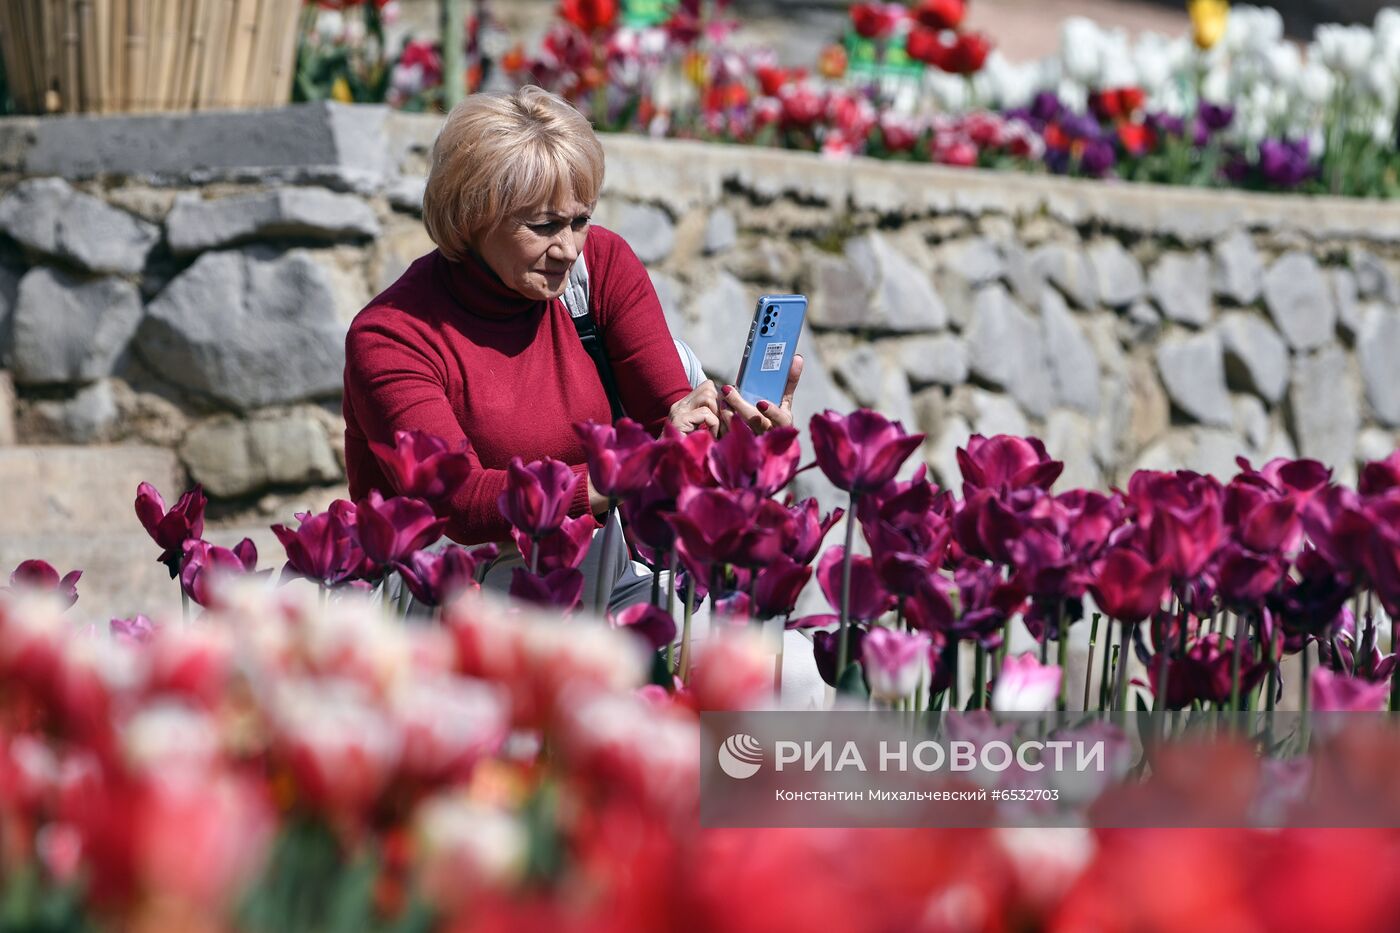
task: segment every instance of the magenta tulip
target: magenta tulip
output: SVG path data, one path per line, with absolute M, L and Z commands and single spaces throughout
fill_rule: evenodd
M 871 558 L 861 555 L 851 555 L 851 579 L 848 618 L 852 620 L 869 621 L 877 618 L 893 607 L 894 600 L 881 583 Z M 830 606 L 839 611 L 841 604 L 841 586 L 842 564 L 845 557 L 845 547 L 833 546 L 824 552 L 817 566 L 817 577 L 819 585 Z M 849 657 L 857 657 L 853 652 Z
M 376 490 L 372 490 L 367 498 L 356 504 L 356 525 L 360 547 L 370 559 L 383 568 L 405 561 L 415 552 L 439 539 L 448 521 L 444 518 L 438 518 L 431 507 L 424 501 L 400 496 L 385 500 Z
M 210 606 L 214 594 L 210 582 L 219 577 L 253 572 L 256 568 L 257 550 L 251 539 L 245 538 L 232 549 L 214 546 L 203 540 L 194 540 L 186 543 L 180 573 L 180 579 L 183 591 L 195 603 L 206 608 Z
M 574 424 L 574 430 L 579 436 L 583 446 L 593 487 L 598 493 L 613 500 L 618 500 L 640 491 L 651 478 L 655 461 L 661 450 L 660 444 L 639 423 L 624 417 L 614 425 L 591 422 Z
M 438 606 L 465 590 L 477 588 L 477 572 L 496 558 L 499 549 L 495 544 L 468 549 L 455 545 L 450 545 L 437 552 L 422 550 L 412 553 L 405 561 L 397 563 L 396 567 L 404 583 L 418 602 L 430 607 Z
M 177 577 L 185 541 L 202 537 L 204 526 L 204 513 L 207 501 L 200 485 L 184 493 L 167 513 L 163 499 L 153 484 L 139 483 L 135 505 L 136 514 L 143 527 L 163 552 L 156 559 L 166 565 L 172 578 Z
M 498 498 L 498 507 L 505 519 L 516 528 L 531 536 L 538 536 L 557 530 L 563 523 L 573 502 L 577 486 L 581 480 L 580 474 L 560 461 L 547 458 L 526 464 L 518 457 L 514 457 L 508 465 L 506 487 Z
M 971 437 L 966 448 L 959 448 L 955 454 L 964 480 L 964 496 L 970 496 L 972 490 L 987 489 L 1001 493 L 1032 487 L 1048 491 L 1064 469 L 1064 463 L 1050 458 L 1040 439 L 999 435 L 989 438 L 979 434 Z
M 1378 712 L 1384 708 L 1390 689 L 1389 681 L 1375 682 L 1332 672 L 1322 667 L 1313 670 L 1310 686 L 1311 708 L 1319 712 Z
M 10 577 L 10 588 L 17 591 L 50 592 L 58 596 L 65 606 L 71 607 L 78 599 L 76 585 L 83 572 L 79 570 L 74 570 L 61 577 L 52 565 L 42 560 L 25 560 L 15 568 Z
M 792 427 L 777 427 L 757 437 L 743 419 L 733 419 L 727 433 L 709 449 L 707 460 L 709 471 L 719 486 L 730 489 L 752 489 L 762 495 L 771 496 L 786 486 L 797 472 L 800 453 L 799 432 Z
M 271 526 L 286 552 L 287 562 L 282 571 L 282 578 L 300 577 L 331 587 L 342 585 L 358 577 L 366 568 L 367 560 L 355 534 L 354 507 L 347 502 L 343 507 L 333 507 L 326 512 L 315 515 L 304 514 L 295 530 L 279 524 Z
M 532 574 L 523 568 L 516 568 L 512 573 L 509 595 L 516 599 L 568 613 L 578 606 L 583 592 L 584 580 L 582 573 L 576 569 L 562 568 L 543 575 Z
M 534 566 L 537 573 L 546 573 L 563 568 L 577 568 L 585 557 L 593 540 L 593 536 L 599 525 L 590 514 L 565 520 L 558 530 L 540 536 L 537 540 L 516 529 L 511 530 L 514 540 L 527 566 Z
M 666 517 L 677 534 L 676 546 L 681 559 L 695 575 L 711 585 L 710 575 L 715 567 L 727 564 L 749 568 L 767 565 L 791 547 L 795 532 L 795 522 L 790 512 L 778 503 L 748 490 L 728 490 L 691 487 L 680 494 L 677 504 L 677 512 Z
M 756 571 L 753 594 L 753 612 L 759 619 L 767 619 L 790 614 L 794 609 L 801 592 L 812 576 L 812 567 L 797 563 L 785 555 L 780 555 L 777 559 Z
M 448 515 L 451 499 L 465 482 L 473 467 L 473 458 L 468 441 L 462 440 L 455 450 L 442 438 L 419 431 L 397 431 L 392 446 L 376 442 L 369 444 L 392 487 L 383 493 L 394 492 L 399 496 L 422 500 L 428 503 L 439 517 Z
M 865 409 L 858 409 L 846 417 L 829 411 L 813 416 L 810 429 L 816 461 L 821 470 L 834 485 L 855 495 L 878 489 L 893 479 L 904 462 L 923 442 L 923 434 L 907 434 L 900 422 L 891 422 L 879 413 Z
M 794 522 L 794 538 L 787 554 L 798 564 L 810 564 L 815 558 L 827 533 L 846 513 L 843 508 L 835 508 L 826 517 L 821 517 L 819 504 L 815 498 L 809 498 L 790 509 Z
M 1094 568 L 1094 578 L 1088 586 L 1095 602 L 1106 615 L 1128 625 L 1134 625 L 1149 617 L 1160 608 L 1169 583 L 1168 569 L 1155 565 L 1137 552 L 1127 547 L 1117 547 L 1109 550 Z
M 628 607 L 615 614 L 609 614 L 609 624 L 614 628 L 632 632 L 642 639 L 652 651 L 657 651 L 664 649 L 675 641 L 677 633 L 677 626 L 671 615 L 661 608 L 648 603 L 643 603 Z
M 1397 450 L 1383 460 L 1370 462 L 1364 465 L 1361 470 L 1358 485 L 1358 492 L 1364 496 L 1377 495 L 1400 486 L 1400 450 Z
M 824 682 L 833 687 L 837 685 L 837 670 L 840 636 L 838 631 L 815 631 L 813 635 L 813 652 L 817 669 Z M 863 644 L 866 633 L 862 626 L 851 624 L 847 630 L 847 649 L 851 658 L 862 658 Z

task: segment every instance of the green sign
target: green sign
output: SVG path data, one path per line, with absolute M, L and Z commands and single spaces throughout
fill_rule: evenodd
M 848 62 L 848 72 L 875 78 L 891 76 L 908 77 L 921 75 L 924 70 L 923 64 L 909 56 L 905 46 L 907 34 L 901 33 L 883 42 L 862 37 L 853 30 L 848 30 L 845 39 Z
M 636 28 L 660 25 L 670 20 L 679 0 L 622 0 L 622 21 L 624 25 Z

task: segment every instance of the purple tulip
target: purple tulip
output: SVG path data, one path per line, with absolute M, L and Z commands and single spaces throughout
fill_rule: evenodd
M 450 508 L 450 501 L 463 484 L 474 467 L 474 458 L 468 442 L 464 440 L 454 449 L 442 438 L 419 431 L 397 431 L 392 446 L 371 441 L 369 445 L 398 496 L 422 500 L 428 503 L 438 516 L 446 516 Z
M 1262 180 L 1269 185 L 1281 188 L 1293 188 L 1312 177 L 1314 170 L 1310 160 L 1309 145 L 1306 139 L 1292 141 L 1277 139 L 1266 139 L 1260 143 L 1257 167 Z
M 812 576 L 812 567 L 797 563 L 785 555 L 780 555 L 777 559 L 756 571 L 753 594 L 753 612 L 759 619 L 767 619 L 790 614 L 794 609 L 801 592 Z
M 1100 178 L 1109 174 L 1116 164 L 1117 156 L 1112 144 L 1102 139 L 1095 139 L 1086 142 L 1080 158 L 1080 166 L 1085 175 L 1096 178 Z
M 1375 640 L 1373 627 L 1368 627 L 1361 641 L 1360 652 L 1356 650 L 1357 635 L 1354 617 L 1349 609 L 1343 609 L 1340 615 L 1340 623 L 1331 637 L 1322 637 L 1317 640 L 1319 659 L 1320 663 L 1341 673 L 1376 683 L 1389 682 L 1397 663 L 1397 656 L 1393 654 L 1382 654 Z
M 1375 682 L 1334 673 L 1328 669 L 1319 667 L 1313 671 L 1310 686 L 1311 708 L 1319 712 L 1377 712 L 1383 709 L 1389 694 L 1390 686 L 1389 681 Z
M 837 631 L 818 631 L 813 633 L 813 646 L 814 658 L 818 671 L 824 682 L 833 687 L 837 686 L 837 677 L 836 670 L 838 659 L 840 636 Z M 863 643 L 866 633 L 861 626 L 852 624 L 847 631 L 849 657 L 858 658 L 862 656 Z
M 753 568 L 769 564 L 785 551 L 790 550 L 795 532 L 795 522 L 790 512 L 778 503 L 748 490 L 697 489 L 690 488 L 681 493 L 677 503 L 677 512 L 667 517 L 678 537 L 676 544 L 681 559 L 695 575 L 707 581 L 713 568 L 725 564 Z
M 1197 113 L 1201 124 L 1212 134 L 1228 128 L 1234 120 L 1235 110 L 1232 106 L 1214 104 L 1207 101 L 1203 101 L 1199 104 Z
M 855 495 L 880 488 L 893 479 L 908 456 L 922 444 L 923 434 L 908 435 L 900 423 L 890 421 L 880 414 L 866 409 L 860 409 L 845 417 L 829 411 L 813 416 L 810 427 L 816 460 L 821 470 L 834 485 Z
M 342 585 L 359 576 L 366 568 L 366 558 L 356 537 L 355 506 L 341 499 L 344 505 L 316 515 L 303 514 L 295 531 L 280 524 L 271 527 L 286 551 L 287 562 L 282 571 L 282 578 L 301 577 L 331 587 Z
M 1154 709 L 1185 709 L 1194 701 L 1211 702 L 1222 707 L 1231 701 L 1233 682 L 1233 639 L 1212 632 L 1191 644 L 1183 657 L 1174 657 L 1167 651 L 1166 675 L 1166 697 L 1160 696 L 1159 679 L 1163 666 L 1155 655 L 1147 665 L 1148 676 L 1155 698 Z M 1264 679 L 1270 665 L 1267 659 L 1254 661 L 1252 651 L 1245 649 L 1240 679 L 1242 694 L 1247 694 Z M 1169 632 L 1164 641 L 1175 642 L 1175 635 Z
M 758 437 L 743 419 L 734 419 L 727 433 L 709 449 L 707 460 L 709 471 L 719 485 L 728 489 L 752 489 L 762 495 L 771 496 L 787 485 L 797 471 L 800 454 L 799 434 L 795 428 L 777 427 Z
M 893 597 L 883 588 L 871 559 L 862 555 L 853 555 L 851 559 L 850 587 L 848 617 L 852 620 L 869 621 L 877 618 L 893 606 Z M 839 611 L 841 604 L 841 585 L 842 563 L 845 556 L 845 547 L 833 546 L 824 552 L 817 566 L 817 577 L 819 585 L 830 606 Z M 849 657 L 856 657 L 853 650 Z
M 417 601 L 429 607 L 436 607 L 463 591 L 477 588 L 477 571 L 495 559 L 499 549 L 494 545 L 487 545 L 469 550 L 456 545 L 450 545 L 439 552 L 417 551 L 395 565 L 404 583 Z
M 141 613 L 131 619 L 113 619 L 109 621 L 109 630 L 112 638 L 116 641 L 132 645 L 149 643 L 155 638 L 158 627 L 151 619 Z
M 648 603 L 643 603 L 628 607 L 615 614 L 609 614 L 609 624 L 614 628 L 636 633 L 653 651 L 663 650 L 674 642 L 677 634 L 677 626 L 672 616 L 663 609 Z
M 863 641 L 860 655 L 871 695 L 875 699 L 890 702 L 907 697 L 929 679 L 931 639 L 927 634 L 899 632 L 876 625 L 869 631 Z
M 186 543 L 180 573 L 180 579 L 183 591 L 195 603 L 206 608 L 211 605 L 214 594 L 210 581 L 222 576 L 250 573 L 256 569 L 257 550 L 251 539 L 245 538 L 232 549 L 214 546 L 203 540 L 193 540 Z
M 1063 462 L 1051 459 L 1040 439 L 1000 435 L 988 438 L 979 434 L 971 436 L 965 448 L 957 448 L 956 457 L 964 482 L 964 496 L 970 498 L 974 490 L 988 489 L 998 494 L 1033 487 L 1048 492 L 1065 468 Z
M 518 457 L 514 457 L 508 465 L 506 487 L 498 498 L 498 508 L 509 523 L 529 535 L 538 536 L 557 530 L 563 523 L 573 502 L 576 490 L 581 478 L 580 474 L 561 461 L 547 458 L 526 464 Z
M 31 559 L 24 561 L 17 566 L 10 576 L 10 589 L 18 591 L 50 592 L 58 596 L 66 607 L 71 607 L 78 599 L 76 585 L 83 572 L 79 570 L 73 570 L 61 577 L 52 565 L 42 560 Z
M 136 514 L 143 527 L 162 551 L 156 560 L 167 565 L 172 578 L 177 577 L 185 541 L 202 537 L 204 526 L 204 513 L 207 501 L 200 485 L 184 493 L 167 513 L 163 498 L 153 484 L 139 483 L 135 505 Z
M 584 580 L 582 573 L 576 569 L 562 568 L 543 575 L 533 575 L 523 568 L 513 570 L 509 593 L 511 597 L 566 613 L 572 612 L 579 604 L 583 592 Z
M 1025 653 L 1017 657 L 1007 656 L 992 689 L 991 701 L 992 709 L 998 712 L 1044 712 L 1055 708 L 1059 694 L 1063 671 L 1056 665 L 1042 665 L 1031 653 Z
M 1029 113 L 1032 118 L 1048 123 L 1057 119 L 1064 111 L 1064 106 L 1056 94 L 1050 91 L 1041 91 L 1036 94 L 1032 101 Z
M 356 504 L 356 523 L 360 546 L 367 556 L 379 566 L 385 568 L 407 560 L 413 553 L 434 542 L 441 536 L 448 520 L 436 516 L 431 506 L 421 500 L 400 496 L 385 500 L 377 490 L 372 490 L 367 498 Z
M 594 489 L 601 495 L 615 501 L 639 492 L 651 478 L 655 461 L 661 450 L 660 445 L 639 423 L 624 417 L 614 425 L 590 422 L 574 424 L 574 429 L 579 436 L 587 458 L 589 475 Z

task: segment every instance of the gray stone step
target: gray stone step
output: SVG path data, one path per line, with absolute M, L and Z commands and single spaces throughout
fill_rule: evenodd
M 174 502 L 183 490 L 182 474 L 174 453 L 162 448 L 129 445 L 101 447 L 27 446 L 0 448 L 0 537 L 47 535 L 72 536 L 141 531 L 133 510 L 138 485 L 144 481 L 154 484 L 169 504 Z

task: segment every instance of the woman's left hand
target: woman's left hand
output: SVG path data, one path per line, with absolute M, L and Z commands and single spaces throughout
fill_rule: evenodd
M 792 400 L 804 366 L 803 356 L 795 353 L 781 400 L 777 406 L 761 399 L 756 406 L 744 399 L 737 389 L 731 385 L 724 386 L 720 395 L 722 405 L 720 415 L 723 429 L 727 430 L 733 417 L 741 417 L 755 434 L 763 433 L 774 427 L 789 427 L 793 425 Z

